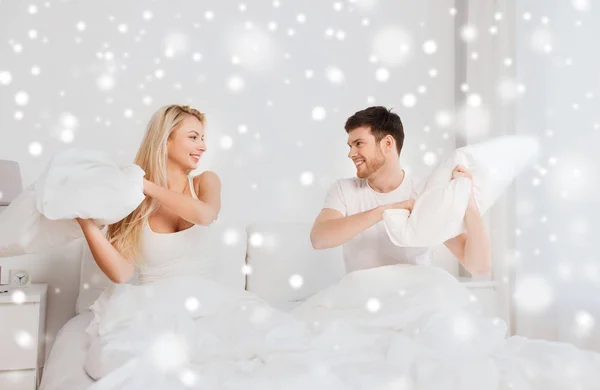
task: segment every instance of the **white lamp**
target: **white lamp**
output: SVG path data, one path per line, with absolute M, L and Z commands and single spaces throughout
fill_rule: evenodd
M 8 206 L 22 191 L 22 180 L 19 165 L 16 161 L 4 160 L 0 160 L 0 206 Z

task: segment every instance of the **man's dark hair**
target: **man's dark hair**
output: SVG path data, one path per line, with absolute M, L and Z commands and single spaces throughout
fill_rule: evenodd
M 395 138 L 397 150 L 399 155 L 403 146 L 404 138 L 404 132 L 402 123 L 400 117 L 383 106 L 373 106 L 357 112 L 346 120 L 345 129 L 348 133 L 357 128 L 365 126 L 370 126 L 370 130 L 378 143 L 388 134 Z

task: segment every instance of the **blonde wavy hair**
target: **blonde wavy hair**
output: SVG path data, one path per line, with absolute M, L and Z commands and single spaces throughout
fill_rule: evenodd
M 196 118 L 204 125 L 205 121 L 204 114 L 188 106 L 174 105 L 166 105 L 157 110 L 153 115 L 148 123 L 147 128 L 134 162 L 144 170 L 146 179 L 160 186 L 167 188 L 167 141 L 173 132 L 177 130 L 185 118 L 190 115 Z M 108 226 L 106 236 L 110 243 L 127 259 L 141 265 L 139 256 L 142 233 L 144 224 L 149 216 L 159 207 L 158 201 L 148 196 L 144 201 L 131 213 L 121 221 Z

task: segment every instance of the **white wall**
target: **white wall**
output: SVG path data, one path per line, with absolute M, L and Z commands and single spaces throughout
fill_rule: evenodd
M 34 182 L 54 154 L 69 147 L 101 149 L 121 163 L 132 162 L 148 119 L 155 108 L 168 103 L 187 103 L 207 113 L 208 152 L 198 170 L 214 169 L 223 180 L 223 218 L 310 220 L 319 212 L 327 188 L 339 177 L 355 175 L 353 167 L 348 159 L 344 123 L 349 115 L 374 103 L 394 107 L 404 121 L 407 139 L 401 161 L 418 173 L 429 170 L 423 159 L 427 152 L 442 154 L 454 148 L 454 131 L 436 125 L 436 113 L 454 108 L 454 16 L 450 15 L 451 0 L 408 2 L 365 0 L 330 2 L 314 1 L 245 2 L 246 11 L 239 11 L 240 2 L 205 1 L 103 2 L 64 1 L 38 5 L 36 14 L 28 12 L 29 3 L 3 2 L 0 6 L 1 35 L 6 44 L 0 46 L 1 70 L 10 72 L 13 80 L 7 85 L 0 84 L 0 158 L 17 160 L 22 166 L 24 185 Z M 73 142 L 65 143 L 60 138 L 70 115 L 76 119 Z M 340 85 L 328 81 L 328 68 L 337 67 L 344 75 Z M 427 39 L 437 42 L 437 53 L 426 55 L 422 46 Z M 245 85 L 239 92 L 227 87 L 231 77 L 239 77 Z M 314 107 L 323 107 L 327 117 L 319 122 L 311 118 Z M 413 94 L 418 102 L 410 109 L 402 104 L 404 94 Z M 302 186 L 300 176 L 309 171 L 314 177 L 313 185 Z M 29 153 L 29 146 L 36 141 L 44 148 L 38 157 Z M 387 82 L 377 81 L 376 73 L 382 67 L 390 73 Z M 27 92 L 29 102 L 20 106 L 15 100 L 20 91 Z M 232 147 L 226 150 L 220 147 L 223 137 L 231 137 Z M 403 54 L 402 34 L 396 30 L 405 31 L 407 54 Z M 268 23 L 275 22 L 278 29 L 270 32 Z M 39 76 L 31 74 L 34 65 L 40 68 Z M 247 133 L 239 134 L 239 125 L 247 126 Z M 152 19 L 144 20 L 144 12 L 151 11 Z M 86 23 L 84 32 L 77 29 L 79 22 Z M 210 21 L 204 15 L 210 10 L 214 16 Z M 307 20 L 302 24 L 297 19 L 301 13 Z M 201 54 L 201 61 L 194 61 L 194 53 Z M 428 73 L 433 68 L 438 73 L 433 78 Z M 113 83 L 111 90 L 100 86 Z M 173 56 L 165 55 L 171 47 Z M 313 71 L 312 79 L 304 74 Z
M 517 247 L 519 251 L 518 265 L 517 296 L 522 302 L 517 311 L 519 333 L 571 342 L 586 348 L 600 349 L 600 331 L 597 325 L 600 318 L 600 270 L 597 253 L 596 224 L 600 217 L 600 209 L 598 201 L 600 156 L 597 151 L 600 140 L 600 79 L 598 75 L 600 60 L 597 50 L 600 33 L 600 6 L 594 1 L 523 0 L 517 2 L 517 77 L 527 88 L 518 105 L 518 133 L 537 134 L 542 142 L 542 154 L 537 167 L 519 180 L 517 188 Z
M 510 99 L 503 98 L 499 93 L 499 87 L 506 84 L 515 85 L 515 36 L 514 32 L 515 18 L 515 0 L 457 0 L 455 61 L 455 88 L 456 104 L 454 114 L 454 122 L 456 142 L 457 147 L 463 146 L 506 134 L 515 134 L 515 108 L 517 95 Z M 499 311 L 503 317 L 509 319 L 509 334 L 515 334 L 516 326 L 513 316 L 514 306 L 511 298 L 514 287 L 514 261 L 515 189 L 512 185 L 502 195 L 494 205 L 484 216 L 484 223 L 491 238 L 493 270 L 493 277 L 496 281 L 499 294 Z M 512 59 L 508 67 L 505 59 Z M 462 270 L 464 276 L 468 275 L 468 271 Z

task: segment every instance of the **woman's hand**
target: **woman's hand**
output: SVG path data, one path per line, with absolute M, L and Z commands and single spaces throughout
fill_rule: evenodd
M 75 219 L 81 227 L 82 226 L 85 224 L 87 220 L 85 219 L 81 219 L 83 218 L 76 217 Z
M 130 279 L 134 272 L 134 267 L 133 262 L 127 259 L 108 241 L 104 232 L 102 232 L 102 228 L 97 226 L 94 219 L 89 219 L 75 218 L 81 227 L 85 238 L 92 254 L 97 264 L 102 271 L 109 279 L 115 283 L 124 283 Z
M 93 219 L 84 219 L 76 217 L 75 219 L 83 230 L 92 225 L 96 225 Z
M 151 194 L 153 189 L 155 185 L 154 183 L 144 178 L 143 181 L 143 191 L 144 195 L 148 196 L 152 196 Z

